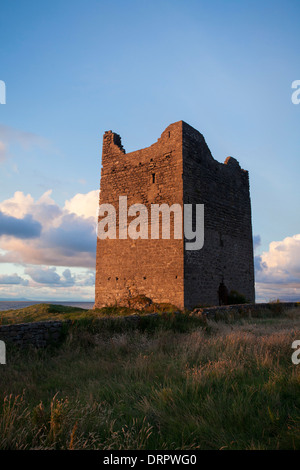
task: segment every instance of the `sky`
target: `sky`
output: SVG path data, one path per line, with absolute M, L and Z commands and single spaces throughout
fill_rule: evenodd
M 184 120 L 202 133 L 215 159 L 221 162 L 229 155 L 234 157 L 249 171 L 256 272 L 256 300 L 300 300 L 300 233 L 298 204 L 300 199 L 300 104 L 292 103 L 292 81 L 300 80 L 299 29 L 300 0 L 269 1 L 243 0 L 109 0 L 55 0 L 42 2 L 35 0 L 2 0 L 0 22 L 0 79 L 6 84 L 6 103 L 0 105 L 0 299 L 65 300 L 94 300 L 94 288 L 96 235 L 95 225 L 100 179 L 102 137 L 104 132 L 111 129 L 121 135 L 124 148 L 129 152 L 152 145 L 170 123 Z

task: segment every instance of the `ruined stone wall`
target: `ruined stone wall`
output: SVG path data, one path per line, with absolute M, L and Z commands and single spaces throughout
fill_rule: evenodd
M 248 172 L 241 169 L 237 161 L 231 157 L 223 164 L 214 160 L 201 134 L 182 120 L 169 126 L 162 134 L 156 143 L 147 148 L 126 154 L 122 146 L 120 137 L 110 131 L 104 134 L 103 143 L 100 204 L 109 203 L 118 208 L 119 196 L 128 196 L 128 208 L 131 204 L 144 203 L 150 209 L 150 204 L 205 204 L 205 222 L 204 247 L 198 251 L 185 251 L 184 240 L 151 240 L 149 231 L 149 240 L 125 240 L 97 240 L 96 283 L 95 307 L 120 303 L 125 299 L 139 295 L 144 295 L 156 302 L 165 302 L 174 304 L 180 308 L 185 307 L 191 308 L 199 304 L 206 305 L 219 305 L 218 288 L 223 279 L 228 291 L 235 290 L 247 297 L 250 301 L 254 302 L 254 279 L 251 213 Z
M 116 303 L 121 303 L 125 299 L 141 295 L 149 296 L 153 301 L 172 303 L 180 307 L 184 305 L 183 288 L 183 240 L 174 239 L 173 219 L 171 216 L 171 239 L 150 239 L 150 226 L 148 239 L 97 240 L 96 283 L 96 291 L 95 308 Z M 120 137 L 110 131 L 104 134 L 103 145 L 100 202 L 102 204 L 109 203 L 118 208 L 119 196 L 127 196 L 128 207 L 133 204 L 141 203 L 147 206 L 150 215 L 150 204 L 182 204 L 183 198 L 182 167 L 182 127 L 180 123 L 176 123 L 169 126 L 162 134 L 156 143 L 147 148 L 126 154 L 122 146 Z M 117 210 L 117 226 L 119 221 Z M 128 218 L 128 223 L 134 218 Z
M 255 301 L 254 286 L 253 248 L 248 172 L 240 168 L 239 164 L 235 159 L 230 157 L 222 164 L 214 160 L 202 135 L 184 122 L 183 129 L 183 147 L 184 203 L 204 204 L 205 215 L 204 222 L 204 247 L 198 251 L 185 251 L 185 305 L 189 308 L 199 305 L 219 305 L 218 289 L 222 279 L 228 291 L 235 290 L 244 295 L 251 302 Z
M 0 325 L 0 339 L 6 343 L 10 343 L 10 342 L 22 347 L 31 345 L 38 348 L 47 346 L 48 344 L 55 343 L 61 338 L 63 325 L 64 323 L 71 324 L 71 321 L 46 321 L 42 322 L 38 322 L 7 325 Z

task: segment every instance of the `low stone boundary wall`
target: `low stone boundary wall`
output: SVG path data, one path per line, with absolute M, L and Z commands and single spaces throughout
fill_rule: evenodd
M 60 339 L 62 331 L 62 325 L 67 322 L 60 321 L 47 321 L 43 322 L 37 322 L 17 324 L 5 325 L 0 326 L 0 340 L 7 342 L 12 342 L 19 346 L 26 346 L 31 345 L 38 348 L 45 346 L 52 342 L 56 342 Z
M 69 320 L 64 321 L 50 321 L 5 325 L 0 326 L 0 340 L 7 342 L 11 342 L 22 347 L 31 345 L 37 348 L 44 347 L 49 344 L 58 342 L 61 338 L 63 325 L 73 323 Z M 202 315 L 212 319 L 216 318 L 220 319 L 229 315 L 241 315 L 246 314 L 250 311 L 255 318 L 255 312 L 259 312 L 265 309 L 272 310 L 279 313 L 281 309 L 286 309 L 300 307 L 300 302 L 281 302 L 279 303 L 243 304 L 239 304 L 227 306 L 197 308 L 193 310 L 192 315 Z M 126 321 L 138 322 L 141 317 L 137 314 L 115 318 L 119 319 L 121 318 Z M 152 313 L 142 316 L 153 317 L 158 317 L 159 313 Z M 103 321 L 114 318 L 112 317 L 103 317 Z
M 220 318 L 223 316 L 225 317 L 229 315 L 247 314 L 250 310 L 255 318 L 255 312 L 259 313 L 263 310 L 270 310 L 279 313 L 283 310 L 293 308 L 300 307 L 300 302 L 275 302 L 273 303 L 267 303 L 245 304 L 241 304 L 229 305 L 213 307 L 207 307 L 195 308 L 192 313 L 195 314 L 201 314 L 206 316 L 212 319 L 216 317 Z

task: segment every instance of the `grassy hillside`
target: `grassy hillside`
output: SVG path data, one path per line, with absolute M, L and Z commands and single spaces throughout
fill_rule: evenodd
M 4 325 L 5 324 L 22 323 L 53 320 L 72 319 L 80 318 L 86 315 L 88 311 L 83 309 L 52 304 L 45 304 L 41 303 L 43 304 L 38 304 L 19 309 L 9 310 L 0 312 L 0 324 Z
M 124 316 L 137 313 L 139 314 L 156 312 L 160 313 L 171 312 L 178 309 L 170 304 L 153 304 L 142 309 L 138 310 L 135 308 L 112 306 L 106 307 L 99 309 L 88 310 L 77 307 L 70 307 L 61 305 L 41 303 L 26 307 L 26 308 L 3 311 L 0 311 L 0 325 L 19 323 L 24 323 L 41 321 L 60 320 L 71 320 L 90 319 L 101 318 L 105 316 Z
M 300 365 L 294 365 L 291 360 L 293 340 L 300 339 L 300 308 L 273 317 L 268 314 L 262 318 L 204 322 L 200 319 L 166 314 L 157 319 L 144 317 L 139 324 L 125 324 L 121 320 L 101 321 L 85 319 L 74 323 L 67 333 L 64 343 L 58 347 L 41 350 L 20 350 L 7 345 L 7 365 L 1 367 L 0 404 L 0 449 L 7 449 L 248 449 L 300 449 Z M 78 318 L 84 313 L 77 311 Z

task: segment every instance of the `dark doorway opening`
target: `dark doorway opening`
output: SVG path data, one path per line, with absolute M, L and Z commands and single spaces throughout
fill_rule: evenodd
M 219 305 L 228 305 L 228 290 L 223 281 L 222 281 L 219 286 L 218 293 L 219 301 Z

